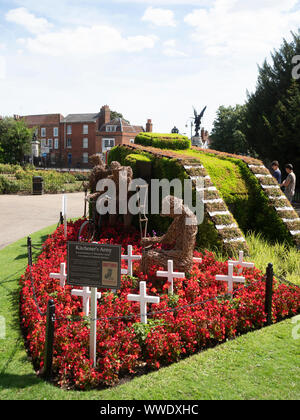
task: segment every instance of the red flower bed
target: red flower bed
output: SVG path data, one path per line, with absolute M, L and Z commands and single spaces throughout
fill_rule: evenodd
M 122 276 L 122 286 L 116 295 L 106 290 L 102 290 L 102 297 L 98 304 L 97 339 L 97 365 L 95 369 L 91 367 L 89 360 L 89 319 L 82 315 L 82 299 L 71 295 L 71 287 L 60 288 L 59 281 L 48 278 L 51 272 L 59 272 L 60 263 L 66 261 L 66 241 L 63 234 L 63 227 L 59 227 L 45 242 L 42 253 L 32 269 L 32 277 L 41 311 L 46 312 L 48 300 L 53 299 L 56 305 L 56 317 L 53 371 L 58 384 L 64 387 L 75 387 L 80 389 L 117 384 L 120 378 L 133 373 L 142 368 L 156 368 L 177 361 L 181 358 L 234 337 L 242 333 L 262 327 L 266 317 L 264 312 L 265 290 L 265 281 L 261 272 L 257 269 L 245 270 L 243 274 L 247 281 L 245 286 L 237 285 L 232 298 L 227 297 L 227 284 L 215 280 L 215 274 L 227 274 L 227 263 L 218 262 L 211 253 L 194 253 L 203 258 L 202 264 L 195 264 L 191 273 L 187 274 L 185 279 L 175 279 L 174 284 L 174 296 L 168 296 L 167 287 L 167 279 L 156 278 L 155 272 L 162 267 L 153 267 L 147 275 L 141 274 L 138 269 L 138 262 L 135 266 L 135 277 Z M 39 316 L 32 292 L 29 269 L 21 279 L 21 322 L 26 335 L 28 349 L 37 369 L 43 368 L 43 361 L 45 334 L 45 317 Z M 285 317 L 297 314 L 300 309 L 300 288 L 274 283 L 273 320 L 277 322 Z M 139 324 L 139 304 L 126 300 L 129 293 L 139 294 L 139 280 L 147 280 L 148 294 L 161 296 L 160 304 L 148 306 L 149 316 L 147 325 Z M 122 244 L 124 254 L 128 244 L 133 245 L 134 253 L 140 254 L 139 234 L 135 231 L 124 232 L 120 226 L 118 229 L 106 228 L 102 234 L 100 243 Z M 68 240 L 76 240 L 82 220 L 68 225 Z M 121 265 L 126 269 L 126 262 Z

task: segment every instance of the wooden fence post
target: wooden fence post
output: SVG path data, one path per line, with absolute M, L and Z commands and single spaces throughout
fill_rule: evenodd
M 28 265 L 32 267 L 32 242 L 31 237 L 27 237 L 27 244 L 28 260 Z

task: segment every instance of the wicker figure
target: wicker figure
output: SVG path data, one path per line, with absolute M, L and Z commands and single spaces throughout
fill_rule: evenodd
M 110 167 L 112 175 L 108 177 L 110 179 L 114 181 L 116 186 L 116 203 L 117 215 L 110 215 L 109 218 L 110 225 L 115 225 L 118 219 L 118 215 L 119 205 L 121 204 L 120 187 L 120 180 L 124 181 L 124 187 L 126 182 L 127 194 L 127 199 L 126 206 L 130 195 L 128 192 L 129 186 L 132 181 L 133 177 L 133 172 L 131 167 L 127 167 L 123 166 L 118 162 L 115 161 L 111 163 Z M 123 215 L 124 219 L 124 227 L 130 227 L 132 220 L 132 216 L 128 211 L 127 214 Z
M 111 173 L 111 170 L 105 165 L 103 161 L 99 155 L 92 155 L 89 160 L 90 160 L 90 163 L 94 165 L 93 169 L 92 169 L 89 181 L 89 187 L 91 194 L 89 195 L 89 199 L 97 201 L 95 200 L 104 192 L 98 192 L 96 191 L 97 183 L 101 180 L 107 178 L 108 178 Z
M 190 272 L 193 266 L 193 260 L 196 237 L 198 231 L 197 218 L 189 208 L 184 205 L 182 200 L 172 196 L 167 196 L 163 202 L 163 206 L 169 205 L 170 209 L 169 214 L 163 214 L 160 216 L 168 216 L 174 219 L 166 234 L 161 237 L 143 238 L 141 244 L 144 248 L 143 256 L 141 264 L 141 270 L 146 274 L 152 265 L 158 265 L 168 269 L 168 260 L 174 260 L 174 268 L 182 272 Z M 174 245 L 170 250 L 156 249 L 148 249 L 157 243 L 170 246 Z

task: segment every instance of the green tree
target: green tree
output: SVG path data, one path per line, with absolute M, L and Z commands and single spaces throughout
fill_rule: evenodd
M 249 154 L 249 146 L 245 135 L 246 127 L 246 107 L 243 105 L 237 105 L 234 107 L 230 106 L 228 107 L 222 106 L 218 108 L 216 121 L 215 119 L 211 136 L 212 142 L 211 147 L 214 149 L 230 153 L 243 154 Z
M 12 164 L 21 163 L 23 160 L 25 155 L 31 153 L 31 143 L 33 134 L 33 130 L 28 128 L 23 120 L 16 120 L 10 117 L 6 117 L 0 121 L 0 160 L 4 163 Z
M 128 123 L 130 124 L 130 122 L 123 117 L 123 114 L 115 111 L 111 111 L 111 120 L 113 120 L 119 118 L 123 119 Z
M 286 163 L 293 163 L 300 176 L 300 147 L 299 143 L 300 111 L 300 80 L 294 80 L 292 76 L 293 66 L 293 57 L 300 54 L 300 30 L 297 34 L 292 34 L 292 40 L 289 44 L 285 39 L 279 50 L 272 53 L 271 57 L 272 59 L 270 65 L 266 60 L 261 68 L 259 66 L 259 74 L 255 93 L 248 94 L 246 118 L 247 119 L 246 134 L 247 140 L 251 147 L 256 150 L 260 157 L 266 161 L 277 160 L 283 165 Z

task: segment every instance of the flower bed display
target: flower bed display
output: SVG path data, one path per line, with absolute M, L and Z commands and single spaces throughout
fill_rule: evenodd
M 56 305 L 56 313 L 53 376 L 56 383 L 62 387 L 84 389 L 117 384 L 121 378 L 129 377 L 136 372 L 146 372 L 150 369 L 156 369 L 241 334 L 264 326 L 265 281 L 263 273 L 256 269 L 243 270 L 243 275 L 246 279 L 246 285 L 236 285 L 233 296 L 227 294 L 227 283 L 215 280 L 216 274 L 228 274 L 228 263 L 216 261 L 213 254 L 207 252 L 203 255 L 196 252 L 195 256 L 203 258 L 202 263 L 195 264 L 191 273 L 186 273 L 186 278 L 174 280 L 174 295 L 169 297 L 167 279 L 157 278 L 155 274 L 161 267 L 153 266 L 147 275 L 140 274 L 138 262 L 134 268 L 134 277 L 122 276 L 122 287 L 116 294 L 102 289 L 102 298 L 98 301 L 97 342 L 97 367 L 92 369 L 89 359 L 89 319 L 82 315 L 82 299 L 71 295 L 71 287 L 60 288 L 59 280 L 49 279 L 50 272 L 59 272 L 60 264 L 66 261 L 66 241 L 63 234 L 63 227 L 59 227 L 45 242 L 42 253 L 32 268 L 32 278 L 36 291 L 37 299 L 42 312 L 46 311 L 48 300 L 53 299 Z M 43 368 L 46 318 L 39 315 L 32 292 L 29 268 L 21 279 L 21 323 L 26 339 L 27 348 L 37 370 Z M 274 322 L 298 313 L 300 309 L 300 288 L 279 284 L 274 282 L 273 317 Z M 141 254 L 139 233 L 134 230 L 126 233 L 120 225 L 117 229 L 109 228 L 104 229 L 99 242 L 122 245 L 125 254 L 128 244 L 133 245 L 134 254 Z M 148 294 L 161 297 L 160 304 L 148 306 L 148 325 L 141 324 L 139 316 L 139 304 L 127 300 L 128 294 L 138 293 L 140 279 L 147 282 Z M 75 241 L 83 219 L 68 225 L 68 240 Z M 127 268 L 124 261 L 122 267 Z

